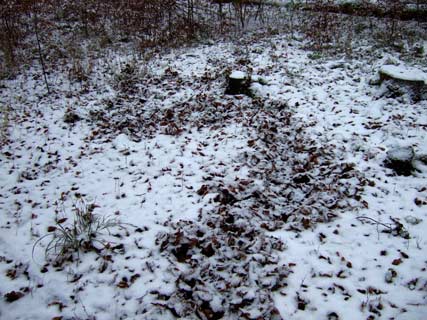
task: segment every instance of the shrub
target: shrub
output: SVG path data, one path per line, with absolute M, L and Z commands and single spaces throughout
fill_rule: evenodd
M 386 17 L 386 22 L 384 34 L 384 42 L 389 44 L 389 42 L 393 43 L 401 37 L 401 28 L 402 30 L 400 18 L 402 11 L 406 8 L 406 4 L 401 0 L 379 0 L 378 5 Z
M 93 212 L 98 207 L 95 203 L 87 204 L 81 197 L 78 202 L 73 205 L 73 210 L 74 214 L 72 223 L 67 222 L 69 218 L 64 218 L 56 220 L 55 224 L 47 228 L 47 234 L 39 238 L 35 243 L 33 247 L 33 256 L 35 248 L 46 238 L 51 238 L 45 248 L 45 256 L 47 261 L 52 261 L 57 265 L 61 265 L 66 261 L 72 261 L 76 258 L 78 259 L 81 252 L 87 252 L 91 251 L 100 254 L 106 249 L 113 249 L 110 242 L 105 238 L 110 234 L 110 229 L 115 228 L 124 229 L 124 225 L 115 218 L 110 216 L 102 216 Z
M 139 67 L 135 59 L 131 59 L 123 64 L 112 66 L 116 70 L 112 70 L 113 74 L 112 84 L 115 89 L 122 93 L 132 94 L 137 92 L 137 84 L 141 77 L 143 72 Z
M 19 6 L 18 1 L 9 1 L 8 3 L 4 3 L 0 4 L 0 50 L 2 54 L 0 61 L 2 62 L 3 67 L 6 71 L 10 71 L 15 66 L 17 57 L 16 49 L 22 40 L 24 32 L 23 33 L 22 25 L 21 16 L 20 12 L 21 6 Z
M 321 50 L 330 47 L 332 42 L 336 39 L 336 36 L 340 33 L 341 21 L 337 18 L 337 14 L 330 11 L 333 1 L 329 0 L 315 0 L 311 6 L 311 14 L 307 14 L 307 19 L 303 25 L 305 25 L 304 32 L 310 41 L 312 47 L 317 50 Z
M 8 143 L 9 141 L 9 134 L 10 116 L 11 110 L 10 106 L 5 105 L 7 106 L 2 106 L 0 112 L 0 146 L 2 146 Z

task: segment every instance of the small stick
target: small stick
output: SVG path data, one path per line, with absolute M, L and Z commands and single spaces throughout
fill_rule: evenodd
M 47 75 L 41 47 L 39 35 L 38 22 L 37 9 L 34 10 L 33 18 L 34 30 L 36 37 L 38 50 L 39 58 L 41 64 L 44 80 L 47 90 L 48 94 L 50 94 L 51 93 L 49 85 L 47 78 Z

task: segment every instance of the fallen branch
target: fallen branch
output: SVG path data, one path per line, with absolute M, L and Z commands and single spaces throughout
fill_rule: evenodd
M 373 222 L 378 226 L 382 226 L 386 228 L 386 230 L 381 231 L 384 233 L 389 233 L 395 236 L 401 236 L 402 238 L 409 239 L 410 237 L 409 233 L 406 229 L 403 224 L 398 221 L 398 219 L 396 219 L 390 216 L 390 220 L 393 222 L 394 226 L 390 223 L 391 224 L 386 224 L 367 216 L 360 216 L 356 218 L 358 219 L 358 220 L 363 222 L 363 220 L 369 220 Z

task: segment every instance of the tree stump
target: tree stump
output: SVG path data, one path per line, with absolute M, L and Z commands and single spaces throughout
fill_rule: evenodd
M 390 149 L 387 153 L 387 157 L 385 161 L 385 165 L 389 168 L 394 170 L 398 175 L 409 176 L 414 169 L 412 162 L 415 156 L 415 153 L 412 147 L 395 147 L 397 148 Z
M 388 82 L 392 85 L 387 86 L 389 90 L 397 92 L 403 88 L 405 92 L 408 91 L 414 101 L 418 101 L 427 99 L 427 74 L 418 69 L 409 67 L 390 65 L 383 65 L 379 71 L 380 83 Z
M 228 84 L 226 89 L 225 94 L 231 95 L 246 94 L 246 95 L 250 94 L 250 77 L 245 73 L 241 71 L 233 71 L 228 77 Z

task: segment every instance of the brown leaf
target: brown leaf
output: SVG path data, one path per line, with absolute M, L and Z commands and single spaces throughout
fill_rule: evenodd
M 371 287 L 371 286 L 367 288 L 367 291 L 369 294 L 373 294 L 378 295 L 386 293 L 386 292 L 383 291 L 374 287 Z
M 244 186 L 247 186 L 253 183 L 253 180 L 247 179 L 242 179 L 244 180 L 240 180 L 239 183 L 240 184 Z
M 392 261 L 392 265 L 400 265 L 402 263 L 402 259 L 398 258 L 399 259 L 395 259 Z
M 409 255 L 402 251 L 399 251 L 401 255 L 404 259 L 408 259 L 409 257 Z
M 123 278 L 117 285 L 117 287 L 122 288 L 122 289 L 129 288 L 129 285 L 126 278 Z
M 345 276 L 345 272 L 344 270 L 340 270 L 336 275 L 337 277 L 343 279 L 347 278 L 346 274 Z
M 303 218 L 302 221 L 303 226 L 305 229 L 309 229 L 311 224 L 310 221 L 310 219 Z
M 132 284 L 139 278 L 140 278 L 140 274 L 135 274 L 131 276 L 130 281 Z
M 208 257 L 210 257 L 214 255 L 215 254 L 215 250 L 213 248 L 211 243 L 206 246 L 207 247 L 202 248 L 201 253 Z
M 205 196 L 208 192 L 208 186 L 206 185 L 202 185 L 198 191 L 197 190 L 197 194 L 201 196 Z
M 47 231 L 50 232 L 54 232 L 57 228 L 54 226 L 48 226 Z
M 10 292 L 5 294 L 5 300 L 10 303 L 14 302 L 14 301 L 18 300 L 24 296 L 24 293 L 20 292 L 12 291 Z

